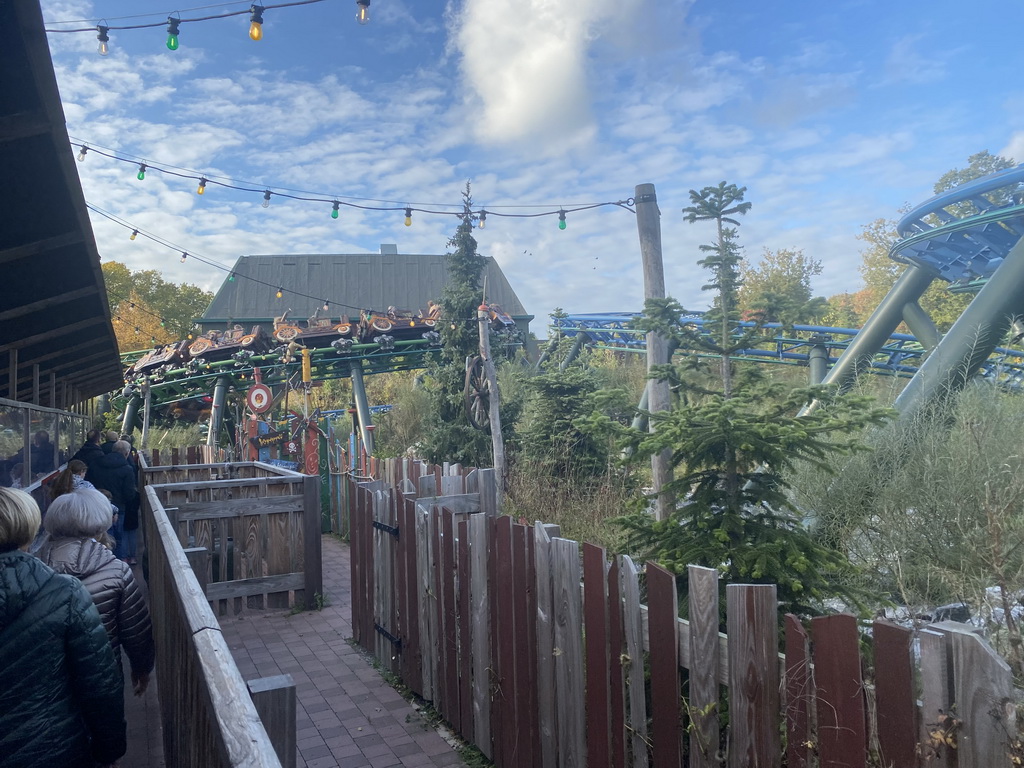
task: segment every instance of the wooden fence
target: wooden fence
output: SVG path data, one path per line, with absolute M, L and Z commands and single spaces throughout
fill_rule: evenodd
M 155 490 L 181 547 L 185 549 L 208 599 L 217 605 L 219 614 L 250 608 L 282 609 L 295 605 L 311 606 L 322 589 L 319 479 L 257 462 L 156 466 L 142 468 L 143 483 Z
M 679 619 L 675 575 L 651 562 L 641 569 L 627 556 L 609 558 L 602 548 L 561 538 L 551 526 L 525 526 L 495 514 L 492 476 L 486 471 L 444 473 L 416 462 L 394 460 L 377 475 L 392 480 L 353 484 L 350 494 L 354 638 L 417 694 L 430 701 L 461 736 L 476 745 L 499 766 L 690 767 L 889 768 L 1009 768 L 1016 741 L 1014 696 L 1009 668 L 969 626 L 947 622 L 915 632 L 880 620 L 871 625 L 870 649 L 862 656 L 863 629 L 853 616 L 843 614 L 812 619 L 809 634 L 795 617 L 785 616 L 781 637 L 774 585 L 726 585 L 726 634 L 720 633 L 720 587 L 715 569 L 689 567 L 689 621 Z

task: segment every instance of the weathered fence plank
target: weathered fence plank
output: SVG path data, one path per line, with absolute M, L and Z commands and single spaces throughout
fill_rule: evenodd
M 495 522 L 491 552 L 494 563 L 494 572 L 491 634 L 495 641 L 492 663 L 495 673 L 495 690 L 492 700 L 492 729 L 495 740 L 496 763 L 500 766 L 511 766 L 516 764 L 516 733 L 517 719 L 515 694 L 514 621 L 513 580 L 511 542 L 512 519 L 508 517 L 498 517 Z
M 813 752 L 813 744 L 810 723 L 810 709 L 813 692 L 810 660 L 807 634 L 800 622 L 793 614 L 785 614 L 785 688 L 786 692 L 785 721 L 787 741 L 787 768 L 810 768 Z
M 626 650 L 626 668 L 628 703 L 627 727 L 629 736 L 629 752 L 633 766 L 648 766 L 650 754 L 647 727 L 648 722 L 645 689 L 645 658 L 643 640 L 643 624 L 640 598 L 638 570 L 630 557 L 624 555 L 619 557 L 623 597 L 624 627 Z
M 650 561 L 647 565 L 648 615 L 650 650 L 652 727 L 654 768 L 677 768 L 682 762 L 681 746 L 682 724 L 680 714 L 680 701 L 679 660 L 677 631 L 678 605 L 675 574 Z
M 471 601 L 469 528 L 468 519 L 465 517 L 457 522 L 456 535 L 457 619 L 458 623 L 458 666 L 460 717 L 460 734 L 464 739 L 472 741 L 474 735 L 471 638 L 472 614 Z
M 538 708 L 540 768 L 555 768 L 557 757 L 557 724 L 555 718 L 554 697 L 547 693 L 554 690 L 554 655 L 551 544 L 551 539 L 544 525 L 538 522 L 534 525 L 536 569 L 537 620 L 536 624 Z
M 605 549 L 585 542 L 583 548 L 584 598 L 584 629 L 586 640 L 586 700 L 588 768 L 610 768 L 609 758 L 611 749 L 610 734 L 610 700 L 609 677 L 608 618 L 605 567 Z
M 515 765 L 535 765 L 536 722 L 535 657 L 535 619 L 536 605 L 532 598 L 534 589 L 527 536 L 531 529 L 523 525 L 514 524 L 511 529 L 513 577 L 513 610 L 514 632 L 513 639 L 515 670 L 514 674 L 515 722 Z
M 921 695 L 922 706 L 919 733 L 919 749 L 926 765 L 938 768 L 956 768 L 956 756 L 954 750 L 940 742 L 939 737 L 943 728 L 942 719 L 950 714 L 954 701 L 951 661 L 949 657 L 947 635 L 925 628 L 919 632 Z
M 584 710 L 584 673 L 580 629 L 582 618 L 582 602 L 580 584 L 579 546 L 577 542 L 555 537 L 551 545 L 551 558 L 553 566 L 552 588 L 553 592 L 555 637 L 554 644 L 556 715 L 558 726 L 558 749 L 559 765 L 563 768 L 581 768 L 586 765 Z
M 822 768 L 865 768 L 867 757 L 867 738 L 863 683 L 859 652 L 859 641 L 856 618 L 848 613 L 812 619 L 813 658 L 815 667 L 816 701 L 819 753 Z
M 471 642 L 472 650 L 474 743 L 490 759 L 493 755 L 491 724 L 491 701 L 490 694 L 491 672 L 491 639 L 489 634 L 491 605 L 488 590 L 489 564 L 488 533 L 488 517 L 481 514 L 469 516 L 470 567 L 469 584 L 472 612 Z
M 689 742 L 689 764 L 691 768 L 718 768 L 717 754 L 719 746 L 719 686 L 717 674 L 719 658 L 719 606 L 718 573 L 716 569 L 690 565 L 688 571 L 689 659 L 700 659 L 700 664 L 691 663 L 689 671 L 689 715 L 691 722 Z
M 611 721 L 610 736 L 611 742 L 610 763 L 613 768 L 626 768 L 625 737 L 625 681 L 623 655 L 625 649 L 621 589 L 620 567 L 618 560 L 612 560 L 607 576 L 609 618 L 609 655 L 610 711 Z
M 457 637 L 456 575 L 455 524 L 453 513 L 446 509 L 442 509 L 438 517 L 441 524 L 441 563 L 442 571 L 441 590 L 443 598 L 442 614 L 444 619 L 442 641 L 444 664 L 445 717 L 458 733 L 462 733 L 461 710 L 459 699 Z
M 913 631 L 887 622 L 876 620 L 873 624 L 873 637 L 875 665 L 876 722 L 882 766 L 913 766 L 916 759 L 917 735 L 917 710 L 913 687 L 913 672 L 911 654 Z

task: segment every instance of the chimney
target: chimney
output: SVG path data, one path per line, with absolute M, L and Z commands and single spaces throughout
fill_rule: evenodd
M 397 255 L 398 251 L 397 244 L 380 244 L 380 255 Z

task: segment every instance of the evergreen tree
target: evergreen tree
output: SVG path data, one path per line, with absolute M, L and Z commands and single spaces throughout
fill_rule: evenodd
M 675 340 L 683 352 L 699 353 L 714 350 L 722 357 L 720 390 L 712 391 L 695 378 L 693 371 L 665 368 L 657 375 L 677 377 L 687 396 L 671 411 L 651 414 L 654 432 L 629 432 L 634 461 L 641 462 L 668 448 L 676 479 L 668 486 L 682 501 L 666 520 L 656 522 L 646 509 L 621 519 L 634 547 L 684 576 L 688 563 L 718 568 L 729 583 L 777 583 L 781 609 L 805 614 L 814 612 L 823 598 L 838 594 L 854 600 L 857 591 L 850 578 L 855 571 L 844 554 L 819 544 L 805 527 L 788 493 L 786 474 L 798 461 L 809 462 L 823 472 L 831 471 L 831 457 L 858 449 L 855 432 L 865 425 L 882 421 L 889 412 L 870 408 L 864 398 L 838 394 L 822 386 L 789 390 L 757 377 L 734 377 L 728 357 L 748 341 L 735 335 L 738 250 L 737 233 L 729 216 L 747 211 L 751 204 L 742 202 L 744 189 L 723 183 L 690 194 L 695 206 L 684 210 L 689 221 L 716 221 L 718 238 L 714 244 L 700 247 L 708 255 L 700 262 L 714 277 L 704 288 L 717 293 L 708 323 L 716 329 L 717 338 L 711 341 L 680 320 L 685 310 L 674 299 L 648 300 L 640 326 Z M 825 405 L 804 418 L 795 416 L 802 406 L 817 398 Z
M 472 233 L 475 216 L 472 210 L 471 188 L 468 182 L 463 194 L 464 207 L 456 233 L 448 242 L 449 251 L 446 255 L 447 281 L 442 293 L 441 351 L 438 359 L 430 366 L 432 423 L 424 439 L 424 449 L 427 460 L 437 463 L 448 461 L 476 467 L 491 466 L 491 441 L 489 435 L 472 427 L 465 412 L 464 396 L 466 359 L 479 353 L 477 309 L 482 299 L 482 277 L 487 258 L 477 253 L 477 243 Z

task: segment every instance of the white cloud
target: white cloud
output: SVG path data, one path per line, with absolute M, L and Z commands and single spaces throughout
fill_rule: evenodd
M 997 154 L 1000 156 L 1012 159 L 1019 164 L 1024 162 L 1024 131 L 1016 131 L 1010 138 L 1008 142 Z

